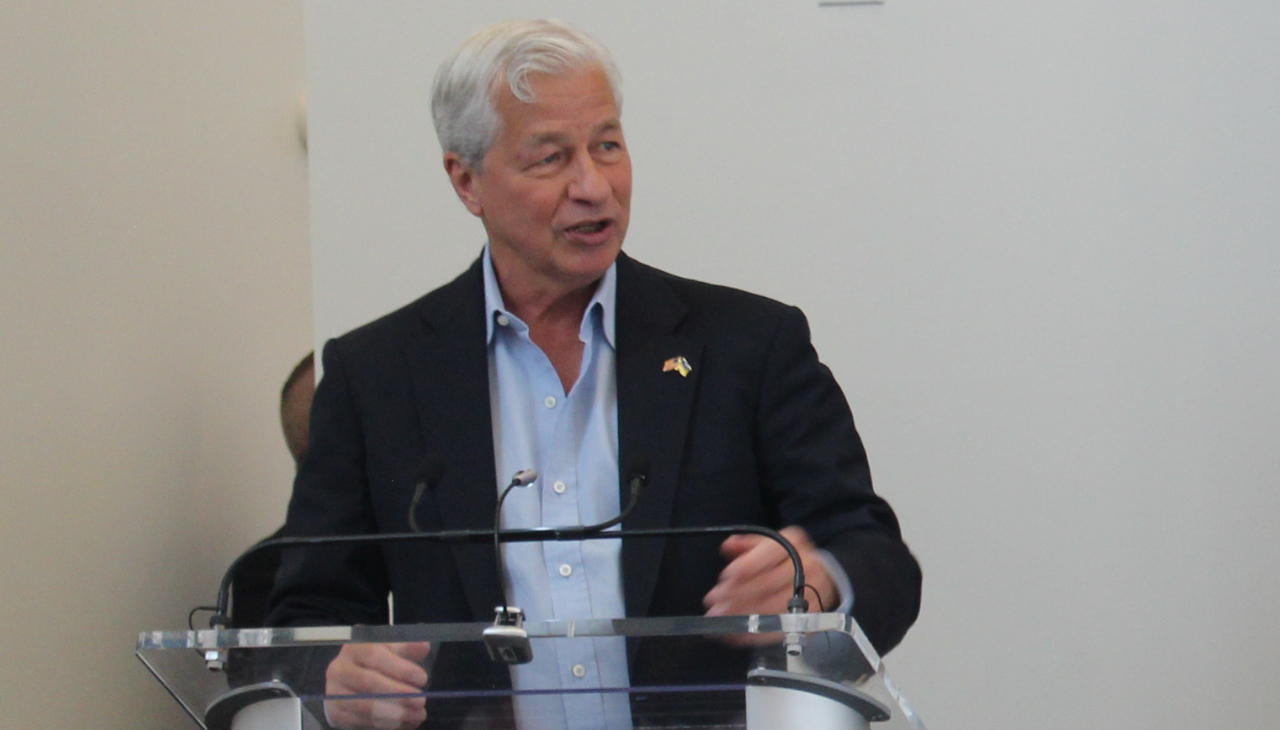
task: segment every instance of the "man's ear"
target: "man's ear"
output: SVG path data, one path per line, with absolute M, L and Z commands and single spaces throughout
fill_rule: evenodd
M 477 179 L 478 174 L 455 153 L 449 152 L 444 155 L 444 166 L 457 195 L 471 213 L 476 216 L 481 216 L 483 212 L 483 207 L 480 202 L 477 188 L 479 183 Z

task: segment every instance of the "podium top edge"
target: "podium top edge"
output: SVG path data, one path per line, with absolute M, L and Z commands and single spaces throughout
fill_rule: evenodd
M 348 643 L 381 643 L 415 641 L 479 641 L 490 623 L 411 624 L 376 626 L 322 626 L 182 631 L 150 631 L 139 634 L 137 651 L 180 649 L 212 650 L 243 648 L 337 645 Z M 847 614 L 825 613 L 768 615 L 663 617 L 529 621 L 524 626 L 531 638 L 692 636 L 701 635 L 839 632 L 851 635 L 860 645 L 870 647 L 855 621 Z

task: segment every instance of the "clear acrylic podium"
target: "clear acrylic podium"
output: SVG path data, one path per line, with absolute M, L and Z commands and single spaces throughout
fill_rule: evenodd
M 852 618 L 842 614 L 805 614 L 529 622 L 525 625 L 535 656 L 546 641 L 586 641 L 596 637 L 624 637 L 631 660 L 630 686 L 561 691 L 625 695 L 634 728 L 744 728 L 748 730 L 852 730 L 871 727 L 886 730 L 916 730 L 924 727 L 888 678 L 880 658 Z M 344 643 L 431 642 L 431 650 L 424 663 L 431 678 L 423 693 L 428 711 L 424 728 L 457 728 L 461 730 L 534 730 L 547 726 L 525 713 L 516 720 L 507 668 L 488 659 L 481 633 L 492 624 L 449 624 L 148 632 L 139 637 L 136 655 L 198 723 L 209 730 L 308 730 L 327 727 L 325 704 L 353 700 L 395 700 L 407 695 L 325 695 L 324 670 Z

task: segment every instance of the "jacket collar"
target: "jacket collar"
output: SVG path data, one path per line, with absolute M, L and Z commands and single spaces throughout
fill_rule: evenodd
M 647 464 L 647 480 L 636 507 L 623 526 L 627 529 L 662 527 L 670 524 L 693 402 L 701 372 L 702 344 L 680 332 L 689 310 L 665 281 L 666 275 L 621 253 L 616 264 L 616 361 L 621 505 L 629 500 L 628 478 L 643 464 Z M 448 466 L 436 491 L 442 530 L 491 527 L 496 503 L 496 477 L 489 396 L 483 263 L 478 259 L 464 274 L 421 300 L 420 313 L 425 333 L 406 348 L 427 444 L 438 444 Z M 663 539 L 623 540 L 622 561 L 627 615 L 644 616 L 650 604 L 665 543 Z M 469 604 L 477 620 L 486 620 L 499 602 L 496 559 L 492 546 L 462 545 L 453 549 Z M 683 357 L 692 369 L 685 375 L 663 368 L 668 360 Z M 430 414 L 450 414 L 447 419 L 433 418 Z

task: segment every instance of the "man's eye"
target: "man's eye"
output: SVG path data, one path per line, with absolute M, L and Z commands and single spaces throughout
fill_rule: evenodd
M 621 149 L 621 144 L 617 142 L 611 141 L 601 142 L 601 149 L 605 151 L 616 151 Z
M 560 157 L 560 153 L 552 153 L 541 159 L 536 164 L 543 165 L 547 165 L 554 164 Z

